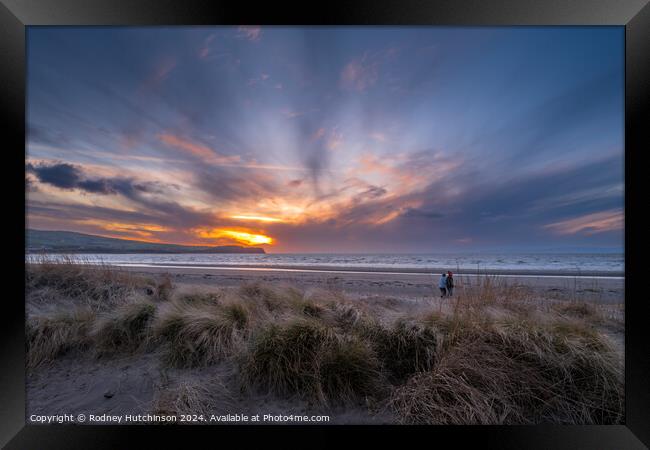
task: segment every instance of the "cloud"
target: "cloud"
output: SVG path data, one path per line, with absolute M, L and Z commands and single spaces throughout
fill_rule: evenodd
M 269 170 L 260 170 L 243 167 L 231 168 L 233 167 L 206 166 L 200 167 L 193 167 L 194 186 L 208 195 L 211 199 L 216 200 L 236 201 L 240 204 L 252 200 L 258 201 L 271 197 L 277 193 L 282 193 L 273 172 Z
M 212 164 L 223 164 L 236 163 L 240 161 L 239 155 L 227 156 L 221 155 L 208 146 L 198 143 L 167 133 L 163 133 L 158 135 L 160 141 L 169 146 L 183 151 Z
M 45 127 L 33 124 L 34 123 L 27 123 L 27 137 L 29 143 L 38 143 L 53 146 L 70 145 L 70 140 L 62 133 L 53 131 Z
M 168 59 L 170 60 L 163 61 L 160 66 L 157 70 L 155 74 L 155 80 L 159 82 L 165 79 L 177 65 L 176 61 L 172 59 Z
M 298 123 L 296 130 L 298 142 L 301 143 L 296 148 L 298 155 L 304 166 L 310 173 L 310 180 L 315 193 L 321 195 L 320 183 L 321 175 L 329 168 L 330 160 L 330 152 L 328 151 L 328 140 L 324 138 L 326 134 L 326 129 L 318 124 L 308 116 L 302 116 L 297 118 Z
M 33 174 L 40 182 L 54 186 L 61 189 L 76 189 L 83 192 L 102 195 L 119 195 L 133 202 L 137 205 L 138 212 L 116 210 L 115 208 L 104 208 L 100 206 L 91 206 L 79 205 L 80 210 L 71 205 L 61 205 L 61 210 L 70 211 L 84 211 L 82 218 L 87 219 L 102 217 L 108 221 L 157 223 L 182 228 L 191 224 L 198 225 L 212 222 L 215 217 L 213 213 L 198 211 L 192 208 L 188 208 L 168 199 L 167 195 L 170 190 L 178 190 L 174 184 L 165 185 L 154 181 L 140 182 L 128 177 L 89 177 L 81 167 L 63 163 L 47 165 L 43 164 L 35 165 L 30 163 L 26 165 L 27 172 Z
M 368 188 L 360 193 L 355 195 L 354 200 L 358 202 L 369 199 L 375 199 L 384 196 L 388 192 L 385 188 L 377 186 L 369 186 Z
M 610 231 L 622 230 L 624 225 L 624 216 L 622 210 L 611 210 L 594 213 L 565 220 L 545 225 L 544 228 L 549 229 L 559 234 L 564 235 L 582 233 L 589 235 Z
M 380 143 L 384 143 L 388 140 L 385 134 L 380 132 L 374 132 L 369 134 L 369 137 L 374 140 Z
M 250 41 L 257 41 L 261 38 L 262 30 L 260 26 L 239 26 L 238 29 L 237 36 L 246 39 Z
M 445 178 L 462 166 L 463 162 L 462 158 L 454 158 L 432 150 L 407 152 L 384 155 L 368 152 L 362 153 L 358 158 L 355 170 L 358 174 L 366 176 L 380 177 L 383 183 L 393 186 L 396 194 L 403 194 L 409 192 L 416 192 L 437 181 Z
M 427 211 L 416 208 L 407 208 L 401 217 L 408 218 L 434 219 L 439 219 L 444 217 L 444 214 L 436 211 Z
M 144 85 L 144 89 L 150 89 L 158 87 L 163 81 L 165 81 L 170 74 L 176 67 L 178 63 L 175 57 L 168 56 L 159 61 L 153 71 L 151 75 Z
M 368 51 L 364 53 L 361 57 L 353 59 L 346 64 L 341 71 L 339 79 L 340 86 L 346 90 L 365 91 L 372 87 L 379 81 L 380 75 L 380 67 L 396 58 L 399 52 L 395 47 L 390 47 L 386 49 L 372 52 Z
M 30 163 L 26 165 L 26 171 L 35 175 L 40 182 L 49 184 L 62 189 L 72 189 L 78 186 L 78 185 L 81 180 L 81 174 L 78 168 L 72 165 L 63 163 L 48 166 L 46 165 L 39 165 L 37 166 Z
M 106 195 L 111 194 L 121 194 L 127 197 L 133 197 L 134 192 L 151 192 L 154 188 L 154 183 L 139 183 L 130 178 L 88 178 L 79 167 L 64 163 L 53 164 L 49 165 L 45 164 L 40 164 L 36 165 L 29 163 L 26 166 L 26 171 L 35 175 L 38 180 L 42 183 L 48 184 L 61 189 L 78 189 L 89 193 L 102 194 Z
M 198 55 L 200 59 L 206 59 L 210 56 L 211 50 L 211 44 L 214 40 L 216 37 L 216 33 L 212 33 L 205 38 L 201 47 L 199 50 Z
M 367 53 L 362 58 L 356 59 L 349 62 L 341 71 L 340 80 L 341 85 L 344 89 L 360 91 L 364 91 L 374 85 L 377 81 L 379 77 L 379 61 L 369 57 Z
M 339 250 L 351 245 L 361 252 L 386 246 L 427 251 L 468 237 L 477 246 L 485 242 L 577 242 L 592 231 L 577 219 L 622 207 L 623 175 L 620 145 L 621 73 L 612 77 L 622 60 L 608 31 L 585 31 L 580 40 L 568 37 L 579 31 L 559 30 L 553 39 L 519 30 L 502 30 L 505 39 L 487 42 L 483 32 L 355 30 L 340 33 L 322 28 L 283 29 L 237 26 L 227 29 L 120 31 L 111 29 L 62 32 L 36 29 L 30 39 L 28 154 L 28 208 L 40 201 L 36 213 L 64 225 L 63 217 L 90 230 L 92 218 L 101 219 L 115 233 L 152 233 L 157 238 L 197 239 L 187 227 L 231 229 L 235 217 L 279 218 L 284 222 L 261 222 L 274 238 L 276 226 L 283 230 L 276 248 Z M 585 164 L 610 151 L 619 157 L 590 166 Z M 597 233 L 590 242 L 617 240 L 617 233 Z M 506 57 L 514 47 L 527 60 L 514 63 Z M 153 231 L 138 227 L 157 223 L 169 231 Z M 417 48 L 434 45 L 440 50 L 418 53 Z M 577 236 L 560 233 L 578 226 Z M 397 54 L 392 45 L 409 50 Z M 252 78 L 257 88 L 245 85 Z M 401 85 L 399 95 L 390 89 Z

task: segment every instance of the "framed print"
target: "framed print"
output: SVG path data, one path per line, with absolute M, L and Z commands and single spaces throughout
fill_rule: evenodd
M 8 183 L 24 186 L 25 195 L 9 206 L 7 241 L 12 242 L 8 281 L 16 290 L 5 302 L 3 350 L 2 444 L 9 448 L 116 447 L 140 438 L 198 435 L 263 438 L 285 435 L 324 443 L 355 432 L 397 443 L 414 434 L 420 439 L 503 448 L 645 448 L 648 444 L 648 372 L 639 237 L 643 177 L 639 156 L 648 144 L 642 114 L 647 101 L 649 7 L 642 1 L 554 4 L 527 2 L 357 3 L 291 11 L 271 5 L 238 9 L 227 3 L 28 1 L 2 1 L 2 92 L 6 115 Z

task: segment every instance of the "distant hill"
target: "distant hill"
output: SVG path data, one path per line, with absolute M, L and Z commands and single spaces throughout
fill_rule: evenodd
M 51 252 L 62 253 L 230 253 L 265 254 L 265 249 L 233 245 L 221 246 L 188 246 L 172 244 L 164 244 L 104 237 L 74 232 L 62 231 L 51 231 L 28 229 L 26 233 L 26 252 L 31 253 Z

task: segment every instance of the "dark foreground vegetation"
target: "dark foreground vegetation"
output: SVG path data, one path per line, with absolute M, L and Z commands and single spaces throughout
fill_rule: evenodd
M 614 424 L 623 423 L 624 399 L 621 354 L 603 331 L 622 326 L 590 304 L 575 302 L 535 303 L 521 289 L 500 285 L 491 279 L 450 302 L 448 308 L 432 308 L 416 315 L 386 318 L 367 302 L 351 301 L 339 292 L 322 291 L 307 293 L 290 286 L 245 284 L 240 287 L 193 293 L 178 292 L 167 277 L 151 278 L 100 267 L 45 263 L 26 267 L 28 371 L 45 371 L 58 358 L 76 355 L 101 359 L 155 353 L 163 366 L 176 371 L 217 366 L 226 367 L 231 386 L 236 386 L 238 396 L 262 394 L 283 398 L 297 398 L 320 410 L 335 408 L 363 408 L 370 415 L 386 412 L 399 424 L 531 424 L 535 423 Z M 170 413 L 209 413 L 216 396 L 232 398 L 236 395 L 216 379 L 198 383 L 182 382 L 158 394 L 152 410 Z

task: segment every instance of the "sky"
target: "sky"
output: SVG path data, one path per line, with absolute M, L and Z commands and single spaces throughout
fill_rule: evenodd
M 26 175 L 28 228 L 73 231 L 119 238 L 193 245 L 253 245 L 271 252 L 336 252 L 561 251 L 622 251 L 624 234 L 624 29 L 620 27 L 309 27 L 233 26 L 223 27 L 28 27 Z

